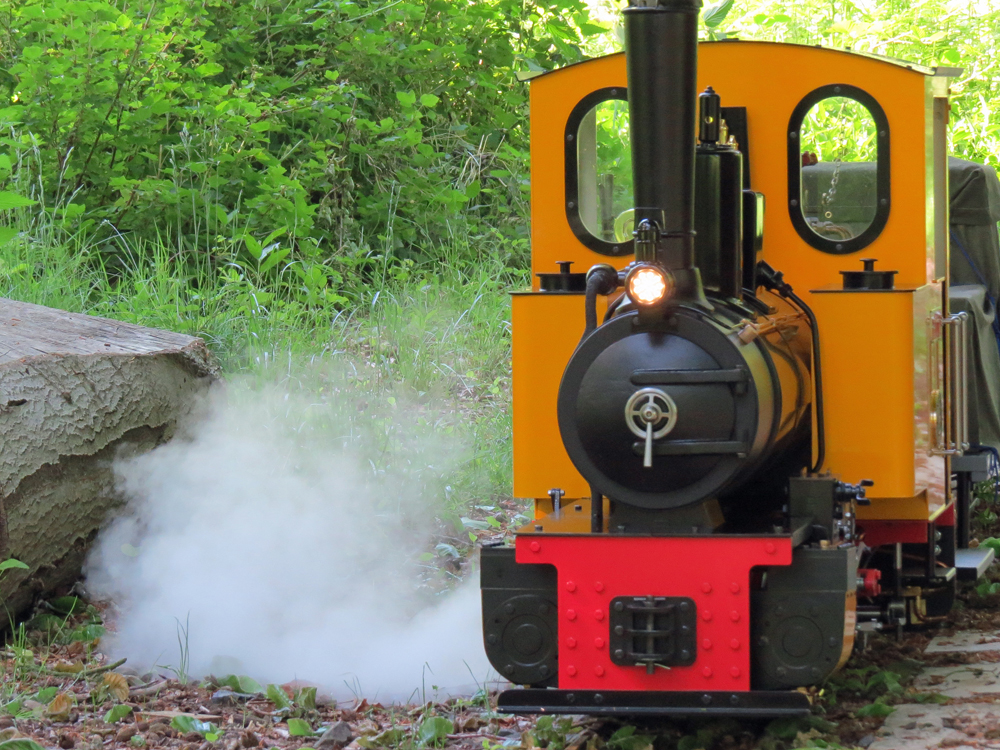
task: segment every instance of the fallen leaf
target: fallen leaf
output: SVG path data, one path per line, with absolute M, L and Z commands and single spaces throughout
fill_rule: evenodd
M 62 692 L 57 694 L 45 709 L 45 714 L 52 719 L 56 721 L 64 721 L 68 720 L 70 711 L 74 703 L 73 698 L 65 692 Z
M 129 686 L 125 676 L 114 672 L 109 672 L 105 674 L 102 682 L 108 689 L 111 694 L 120 701 L 126 701 L 129 696 Z

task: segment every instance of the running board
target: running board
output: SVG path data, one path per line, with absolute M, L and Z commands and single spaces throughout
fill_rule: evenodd
M 538 689 L 524 688 L 504 691 L 498 696 L 497 711 L 501 713 L 524 714 L 584 714 L 610 716 L 722 716 L 752 718 L 796 717 L 810 714 L 810 701 L 803 692 L 791 691 L 704 692 L 698 691 L 612 691 Z
M 969 582 L 977 580 L 982 577 L 994 560 L 995 553 L 991 547 L 980 546 L 975 548 L 955 550 L 955 565 L 958 575 L 958 580 Z

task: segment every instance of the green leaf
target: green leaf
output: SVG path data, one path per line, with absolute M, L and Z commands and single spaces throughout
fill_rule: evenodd
M 288 731 L 290 735 L 299 737 L 312 736 L 315 734 L 307 721 L 299 718 L 289 718 L 287 721 Z
M 104 716 L 104 722 L 110 724 L 120 721 L 130 715 L 132 711 L 131 706 L 119 704 L 111 708 Z
M 6 740 L 5 742 L 0 742 L 0 750 L 46 750 L 44 747 L 31 740 L 23 738 Z
M 439 101 L 439 97 L 435 95 L 431 94 L 423 94 L 420 98 L 421 104 L 425 107 L 434 107 Z
M 0 191 L 0 210 L 6 210 L 35 205 L 36 201 L 24 197 L 12 192 L 6 191 Z
M 207 738 L 207 734 L 214 734 L 218 735 L 218 727 L 211 723 L 207 722 L 203 722 L 190 715 L 180 715 L 174 717 L 170 723 L 171 727 L 181 733 L 186 733 L 195 732 Z
M 70 640 L 75 641 L 90 642 L 95 641 L 103 637 L 106 633 L 106 629 L 101 624 L 88 624 L 81 627 L 75 628 L 70 635 Z
M 416 101 L 416 94 L 408 91 L 397 91 L 396 96 L 398 100 L 403 106 L 405 108 L 409 108 L 414 106 Z
M 63 615 L 69 615 L 83 611 L 85 606 L 81 600 L 77 597 L 71 596 L 66 596 L 50 600 L 49 604 L 54 611 Z
M 884 718 L 891 714 L 896 707 L 890 706 L 879 700 L 860 708 L 855 712 L 855 716 L 859 718 L 874 717 Z
M 19 234 L 18 230 L 12 227 L 0 227 L 0 247 L 4 246 L 12 240 Z M 0 568 L 1 571 L 5 568 Z M 4 561 L 5 563 L 10 561 Z M 1 562 L 0 565 L 4 565 Z
M 59 687 L 48 687 L 40 690 L 34 695 L 34 700 L 40 703 L 48 704 L 59 692 Z
M 283 689 L 277 685 L 273 684 L 268 684 L 266 688 L 266 697 L 275 705 L 276 709 L 291 709 L 293 704 Z
M 0 562 L 0 572 L 12 569 L 21 569 L 28 570 L 29 566 L 18 560 L 11 558 Z M 1 192 L 0 196 L 4 195 Z
M 444 717 L 436 716 L 432 716 L 425 719 L 421 724 L 418 731 L 418 741 L 421 746 L 426 747 L 430 746 L 437 747 L 442 746 L 447 740 L 447 736 L 455 731 L 453 722 Z
M 705 8 L 702 17 L 705 26 L 710 29 L 714 29 L 726 18 L 733 6 L 733 0 L 721 0 Z
M 308 687 L 304 687 L 297 691 L 294 702 L 307 709 L 314 710 L 317 708 L 316 701 L 317 688 L 313 685 Z M 325 276 L 324 283 L 325 285 Z
M 246 694 L 256 694 L 265 692 L 263 687 L 253 679 L 245 675 L 229 675 L 218 680 L 218 685 L 222 687 L 228 687 L 236 692 Z
M 198 66 L 194 70 L 198 76 L 203 78 L 217 75 L 224 70 L 223 66 L 217 63 L 209 62 Z

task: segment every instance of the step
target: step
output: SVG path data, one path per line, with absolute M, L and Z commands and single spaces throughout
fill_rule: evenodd
M 958 580 L 963 581 L 974 581 L 982 577 L 994 560 L 994 550 L 989 547 L 980 546 L 975 548 L 957 550 L 955 557 L 955 566 L 958 572 Z

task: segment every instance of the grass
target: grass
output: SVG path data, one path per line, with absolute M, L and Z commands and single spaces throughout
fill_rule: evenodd
M 507 268 L 500 259 L 510 257 L 499 236 L 480 240 L 458 237 L 437 252 L 440 262 L 423 265 L 387 260 L 385 252 L 369 251 L 336 291 L 337 304 L 316 303 L 314 290 L 304 289 L 291 261 L 282 268 L 261 271 L 262 263 L 232 255 L 210 265 L 183 265 L 168 241 L 148 242 L 119 237 L 113 257 L 80 234 L 66 232 L 46 215 L 23 210 L 0 212 L 0 223 L 20 229 L 18 236 L 0 247 L 0 296 L 203 337 L 221 365 L 225 376 L 253 384 L 277 384 L 300 392 L 319 386 L 311 373 L 336 371 L 348 375 L 351 388 L 375 400 L 433 402 L 439 419 L 468 432 L 474 451 L 462 473 L 467 500 L 510 496 L 510 446 L 509 371 L 510 336 L 508 290 L 528 285 L 527 273 Z

